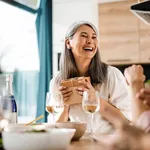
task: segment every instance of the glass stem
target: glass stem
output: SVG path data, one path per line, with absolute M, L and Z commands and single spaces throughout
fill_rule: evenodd
M 93 113 L 89 114 L 91 115 L 90 124 L 90 134 L 93 134 L 92 123 L 93 125 Z
M 54 113 L 52 113 L 53 123 L 54 124 L 55 124 L 55 120 Z

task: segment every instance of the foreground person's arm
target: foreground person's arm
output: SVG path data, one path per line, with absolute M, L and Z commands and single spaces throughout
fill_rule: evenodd
M 143 130 L 134 126 L 132 126 L 128 124 L 122 124 L 118 129 L 116 133 L 115 134 L 113 141 L 110 145 L 110 150 L 148 150 L 150 149 L 145 149 L 145 143 L 144 145 L 145 139 L 145 135 L 146 135 Z
M 150 150 L 150 144 L 149 140 L 150 138 L 150 134 L 145 134 L 141 139 L 141 143 L 140 141 L 142 149 L 143 150 Z
M 143 68 L 139 65 L 134 65 L 126 69 L 125 70 L 125 74 L 124 72 L 127 81 L 130 87 L 131 97 L 132 113 L 132 119 L 134 124 L 138 119 L 139 117 L 144 111 L 149 110 L 149 107 L 148 106 L 143 104 L 143 102 L 137 99 L 136 94 L 144 87 L 144 83 L 145 77 L 143 73 Z
M 140 91 L 136 96 L 136 98 L 140 101 L 141 101 L 145 104 L 147 104 L 150 108 L 150 88 L 149 87 L 147 88 L 141 89 Z
M 145 111 L 150 109 L 149 108 L 148 106 L 143 104 L 143 102 L 137 99 L 136 96 L 137 93 L 140 92 L 140 91 L 144 86 L 142 82 L 138 82 L 136 83 L 132 83 L 131 87 L 130 85 L 131 94 L 132 108 L 132 113 L 133 123 L 134 123 L 138 120 L 139 116 Z

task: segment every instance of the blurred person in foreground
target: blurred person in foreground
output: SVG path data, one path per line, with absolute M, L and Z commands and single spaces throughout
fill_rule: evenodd
M 124 73 L 128 84 L 129 84 L 130 88 L 131 95 L 132 101 L 132 111 L 133 121 L 133 125 L 128 125 L 130 124 L 123 123 L 117 127 L 117 126 L 115 127 L 119 129 L 118 130 L 115 135 L 115 139 L 112 140 L 109 146 L 111 150 L 150 150 L 150 141 L 149 143 L 150 137 L 150 132 L 149 134 L 150 128 L 150 89 L 144 87 L 144 83 L 145 77 L 144 75 L 142 66 L 138 65 L 133 65 L 133 66 L 126 68 Z

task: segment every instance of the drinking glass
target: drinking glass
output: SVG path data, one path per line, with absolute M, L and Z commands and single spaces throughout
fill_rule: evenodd
M 94 112 L 95 114 L 98 110 L 99 112 L 100 106 L 100 102 L 99 95 L 98 91 L 84 91 L 83 93 L 82 106 L 84 111 L 89 114 L 90 119 L 89 126 L 90 124 L 89 129 L 90 130 L 89 133 L 90 134 L 92 135 L 93 134 L 92 125 Z
M 55 120 L 55 115 L 59 114 L 59 113 L 63 112 L 64 108 L 64 104 L 62 98 L 62 97 L 60 94 L 57 100 L 51 99 L 50 92 L 47 92 L 46 97 L 46 110 L 51 116 L 52 114 L 52 122 L 54 125 L 56 121 Z

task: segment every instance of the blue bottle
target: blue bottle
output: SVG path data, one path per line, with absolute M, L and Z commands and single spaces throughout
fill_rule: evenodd
M 12 105 L 12 109 L 11 114 L 10 123 L 17 123 L 18 118 L 17 111 L 17 106 L 14 95 L 13 94 L 13 90 L 12 86 L 13 80 L 12 75 L 7 75 L 6 78 L 6 93 L 9 98 L 10 98 Z

